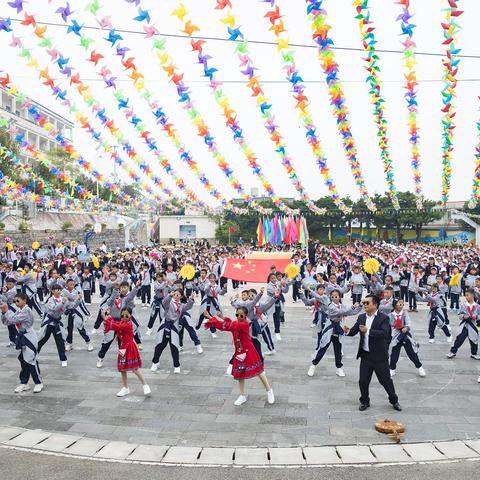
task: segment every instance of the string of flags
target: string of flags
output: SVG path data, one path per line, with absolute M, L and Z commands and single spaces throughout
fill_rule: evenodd
M 276 215 L 272 217 L 259 218 L 257 229 L 257 243 L 261 246 L 268 244 L 273 245 L 290 245 L 299 243 L 303 246 L 307 245 L 309 240 L 309 234 L 305 217 L 281 216 Z

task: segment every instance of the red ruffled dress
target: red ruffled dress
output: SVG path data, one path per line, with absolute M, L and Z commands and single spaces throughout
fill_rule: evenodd
M 142 367 L 142 362 L 136 342 L 134 341 L 133 324 L 131 321 L 126 322 L 120 321 L 115 321 L 112 317 L 108 317 L 105 321 L 105 333 L 108 333 L 111 329 L 117 333 L 117 337 L 119 341 L 119 347 L 117 365 L 118 371 L 123 371 L 132 370 Z
M 228 331 L 232 332 L 233 340 L 235 348 L 235 352 L 233 357 L 232 374 L 235 379 L 246 379 L 254 377 L 262 373 L 264 370 L 263 364 L 259 355 L 253 344 L 250 334 L 250 327 L 249 322 L 245 321 L 240 322 L 225 318 L 223 321 L 216 318 L 213 318 L 203 325 L 207 328 L 214 327 L 219 330 Z

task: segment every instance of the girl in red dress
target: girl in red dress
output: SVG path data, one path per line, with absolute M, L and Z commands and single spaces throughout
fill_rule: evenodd
M 127 381 L 127 372 L 132 371 L 138 378 L 143 386 L 143 392 L 145 396 L 151 394 L 151 389 L 146 383 L 144 376 L 140 370 L 142 363 L 138 348 L 134 339 L 134 335 L 132 319 L 132 309 L 128 307 L 121 310 L 121 321 L 116 321 L 109 315 L 105 320 L 105 334 L 112 330 L 116 332 L 119 343 L 119 347 L 117 367 L 121 374 L 122 388 L 117 394 L 118 398 L 128 395 L 130 392 Z
M 228 331 L 232 332 L 235 350 L 233 358 L 232 375 L 239 383 L 239 387 L 240 395 L 234 403 L 237 406 L 244 404 L 247 400 L 245 389 L 245 380 L 249 378 L 259 377 L 267 392 L 267 399 L 269 404 L 273 404 L 275 400 L 274 394 L 264 371 L 263 363 L 252 341 L 250 334 L 250 326 L 247 318 L 248 310 L 244 307 L 239 307 L 236 311 L 237 322 L 228 318 L 224 318 L 220 312 L 216 314 L 220 319 L 211 316 L 205 311 L 205 315 L 208 319 L 204 324 L 205 328 L 209 328 L 214 327 L 221 331 Z

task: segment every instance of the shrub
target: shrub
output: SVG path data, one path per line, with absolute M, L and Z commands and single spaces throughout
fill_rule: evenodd
M 25 222 L 21 222 L 18 227 L 19 231 L 23 233 L 25 233 L 31 230 L 31 226 L 29 223 Z
M 66 231 L 70 230 L 73 226 L 73 224 L 69 221 L 65 221 L 62 225 L 61 229 L 63 230 L 61 231 Z

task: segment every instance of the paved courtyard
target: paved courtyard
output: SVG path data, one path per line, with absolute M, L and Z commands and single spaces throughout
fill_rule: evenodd
M 392 419 L 404 422 L 406 426 L 405 442 L 412 442 L 474 439 L 480 436 L 480 385 L 476 382 L 480 371 L 480 362 L 470 359 L 466 344 L 453 361 L 444 358 L 449 348 L 442 333 L 434 345 L 428 344 L 426 333 L 426 307 L 412 315 L 414 333 L 420 344 L 420 356 L 428 375 L 421 379 L 403 352 L 394 379 L 403 412 L 394 412 L 388 403 L 384 391 L 374 378 L 371 387 L 371 408 L 365 412 L 358 412 L 358 363 L 355 357 L 359 338 L 347 338 L 344 344 L 344 360 L 345 378 L 336 377 L 332 350 L 320 363 L 313 379 L 306 376 L 315 342 L 310 324 L 311 314 L 303 305 L 292 303 L 289 295 L 282 341 L 277 343 L 277 354 L 266 358 L 266 371 L 275 391 L 276 403 L 268 406 L 260 382 L 255 379 L 248 382 L 249 402 L 240 408 L 232 405 L 238 394 L 236 382 L 224 373 L 232 351 L 230 333 L 222 333 L 214 340 L 205 330 L 200 333 L 205 352 L 200 356 L 186 334 L 185 349 L 181 356 L 182 374 L 174 375 L 169 349 L 164 350 L 158 373 L 150 373 L 154 337 L 144 336 L 149 309 L 136 308 L 142 325 L 144 372 L 152 389 L 151 398 L 144 398 L 136 378 L 131 378 L 132 395 L 120 399 L 115 396 L 120 387 L 115 347 L 108 353 L 102 370 L 95 367 L 101 335 L 94 335 L 95 352 L 88 352 L 79 336 L 75 335 L 75 349 L 68 355 L 68 368 L 61 368 L 52 338 L 39 358 L 46 389 L 40 394 L 25 393 L 14 395 L 13 389 L 17 383 L 18 365 L 15 351 L 2 346 L 0 352 L 0 425 L 61 432 L 96 438 L 157 445 L 201 446 L 294 446 L 372 444 L 389 442 L 388 438 L 373 429 L 377 419 Z M 88 323 L 90 330 L 98 308 L 96 304 L 91 307 L 92 316 Z M 1 338 L 3 345 L 8 337 L 4 328 Z M 458 320 L 452 315 L 455 334 Z

